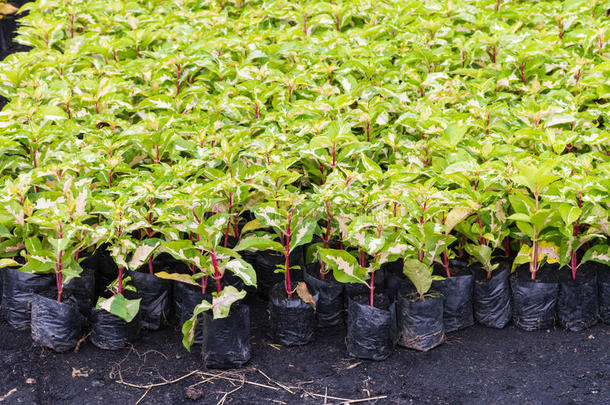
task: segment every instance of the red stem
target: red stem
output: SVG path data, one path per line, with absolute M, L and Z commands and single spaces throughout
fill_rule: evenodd
M 122 294 L 123 292 L 123 288 L 122 284 L 123 278 L 123 267 L 119 267 L 118 270 L 119 275 L 118 276 L 118 290 L 119 294 Z
M 291 228 L 291 224 L 293 217 L 295 207 L 293 206 L 289 215 L 287 231 L 285 239 L 285 288 L 289 299 L 292 299 L 292 293 L 290 273 L 290 264 L 289 260 L 290 248 Z
M 216 281 L 217 292 L 219 292 L 220 294 L 221 288 L 220 277 L 221 279 L 220 273 L 218 269 L 218 265 L 217 258 L 214 251 L 212 251 L 211 254 L 212 261 L 214 269 L 214 278 Z

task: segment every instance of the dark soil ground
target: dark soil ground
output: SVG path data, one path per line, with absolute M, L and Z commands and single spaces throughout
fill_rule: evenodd
M 272 345 L 266 336 L 268 325 L 265 302 L 251 297 L 252 319 L 252 359 L 245 368 L 226 372 L 203 369 L 198 347 L 189 353 L 181 345 L 181 336 L 177 328 L 170 327 L 157 332 L 148 332 L 133 347 L 116 352 L 102 351 L 86 340 L 76 352 L 58 354 L 33 344 L 27 331 L 16 331 L 0 320 L 0 404 L 137 404 L 223 403 L 231 404 L 323 404 L 327 393 L 329 405 L 343 402 L 330 397 L 349 399 L 386 396 L 378 400 L 360 403 L 393 404 L 425 403 L 440 404 L 610 404 L 610 326 L 598 325 L 587 331 L 574 333 L 558 329 L 535 332 L 524 332 L 512 326 L 499 330 L 476 326 L 450 334 L 447 343 L 425 354 L 399 348 L 383 363 L 354 359 L 347 356 L 344 342 L 345 326 L 318 331 L 314 344 L 291 348 Z M 149 389 L 137 388 L 126 384 L 142 385 L 163 384 Z M 168 383 L 196 370 L 201 370 L 175 383 Z

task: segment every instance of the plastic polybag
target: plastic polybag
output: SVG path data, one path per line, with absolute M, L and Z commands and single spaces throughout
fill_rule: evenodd
M 45 274 L 35 274 L 23 272 L 12 269 L 2 269 L 3 278 L 2 317 L 13 327 L 19 329 L 24 329 L 30 326 L 30 308 L 33 293 L 39 293 L 52 288 L 55 284 L 55 280 L 53 275 Z
M 512 294 L 513 321 L 516 326 L 526 331 L 530 331 L 549 328 L 553 327 L 556 316 L 556 309 L 559 286 L 556 280 L 556 268 L 547 264 L 542 267 L 538 272 L 540 279 L 534 280 L 526 280 L 530 273 L 527 264 L 518 268 L 516 273 L 510 277 Z
M 63 352 L 71 350 L 75 347 L 81 335 L 84 322 L 84 318 L 79 311 L 79 307 L 74 301 L 60 302 L 34 293 L 32 297 L 31 316 L 31 334 L 33 341 L 39 344 L 58 352 Z
M 598 286 L 599 313 L 600 317 L 605 324 L 610 324 L 610 266 L 600 264 L 597 266 L 598 270 L 597 272 Z
M 319 297 L 316 307 L 316 312 L 317 326 L 322 327 L 328 327 L 337 325 L 343 322 L 344 300 L 344 285 L 336 281 L 330 272 L 325 275 L 325 280 L 320 279 L 320 264 L 312 264 L 307 266 L 307 270 L 304 274 L 304 279 L 311 293 L 317 293 Z
M 250 262 L 255 270 L 257 277 L 257 288 L 260 293 L 267 295 L 274 285 L 283 281 L 285 276 L 281 273 L 276 273 L 277 265 L 285 265 L 285 257 L 281 253 L 271 250 L 257 251 L 251 256 L 244 259 Z M 303 253 L 302 248 L 298 247 L 289 256 L 291 266 L 303 266 Z M 303 281 L 303 273 L 301 269 L 291 268 L 290 273 L 292 282 Z
M 474 324 L 473 305 L 474 276 L 469 272 L 462 270 L 462 274 L 456 274 L 443 280 L 434 280 L 431 287 L 441 292 L 444 297 L 444 327 L 446 333 L 472 326 Z
M 91 340 L 92 344 L 99 348 L 107 350 L 118 350 L 124 348 L 129 343 L 135 342 L 140 336 L 140 314 L 138 313 L 134 319 L 129 323 L 118 317 L 102 309 L 94 309 L 91 310 Z
M 369 294 L 370 291 L 369 286 L 363 283 L 344 283 L 344 308 L 347 309 L 349 305 L 349 298 L 360 295 L 364 295 Z M 383 291 L 385 284 L 385 279 L 386 277 L 384 269 L 380 269 L 375 272 L 374 281 L 375 291 L 379 292 Z M 384 293 L 388 293 L 385 290 Z
M 158 330 L 166 323 L 170 316 L 171 310 L 171 291 L 172 285 L 171 280 L 162 279 L 148 273 L 136 272 L 126 272 L 131 277 L 133 285 L 136 289 L 135 298 L 141 298 L 140 306 L 141 322 L 142 328 L 153 330 Z
M 347 336 L 346 341 L 348 354 L 353 357 L 374 360 L 383 360 L 389 357 L 392 353 L 395 347 L 397 339 L 397 326 L 396 303 L 394 302 L 388 305 L 386 309 L 376 307 L 358 302 L 358 296 L 349 298 L 347 324 Z M 379 295 L 374 298 L 379 302 Z
M 580 331 L 588 328 L 594 325 L 598 322 L 598 289 L 595 268 L 589 265 L 589 263 L 584 263 L 579 269 L 576 274 L 576 279 L 572 280 L 571 270 L 568 268 L 562 268 L 559 273 L 559 291 L 557 308 L 559 324 L 563 327 L 571 331 Z
M 176 318 L 180 327 L 193 316 L 193 311 L 196 306 L 201 303 L 204 299 L 211 303 L 211 294 L 202 294 L 200 287 L 193 286 L 180 282 L 175 281 L 173 289 L 174 309 Z M 196 327 L 193 344 L 201 344 L 203 339 L 202 329 Z M 203 320 L 203 314 L 199 314 L 197 318 L 198 324 L 202 324 Z
M 287 299 L 283 282 L 274 285 L 270 292 L 269 301 L 270 327 L 270 335 L 273 341 L 286 346 L 303 345 L 312 342 L 314 338 L 315 316 L 314 308 L 294 294 L 292 299 Z M 318 294 L 311 292 L 313 297 L 314 301 L 318 301 Z
M 224 318 L 214 319 L 213 315 L 210 311 L 203 313 L 202 332 L 203 337 L 202 346 L 202 353 L 204 365 L 209 368 L 217 368 L 224 369 L 240 367 L 249 361 L 251 355 L 250 332 L 250 312 L 248 306 L 239 302 L 232 305 L 228 317 Z
M 492 272 L 492 276 L 489 280 L 486 277 L 487 272 L 482 269 L 475 269 L 476 277 L 473 294 L 474 316 L 477 322 L 485 326 L 500 329 L 505 327 L 510 321 L 512 314 L 510 287 L 510 275 L 508 263 L 502 263 L 497 269 Z
M 84 316 L 88 316 L 90 310 L 95 304 L 95 274 L 94 270 L 88 267 L 83 267 L 83 270 L 79 276 L 72 279 L 68 284 L 64 286 L 63 291 L 64 296 L 71 297 L 77 304 L 80 311 Z
M 431 293 L 426 296 L 424 300 L 419 300 L 419 295 L 416 293 L 407 295 L 399 295 L 397 300 L 399 345 L 409 348 L 421 351 L 427 351 L 441 344 L 445 341 L 445 337 L 443 317 L 443 307 L 444 297 L 439 293 Z

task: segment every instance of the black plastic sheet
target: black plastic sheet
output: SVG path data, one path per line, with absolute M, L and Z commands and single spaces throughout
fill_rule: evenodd
M 599 313 L 600 317 L 605 324 L 610 324 L 610 266 L 600 264 L 597 271 L 598 287 Z
M 474 276 L 470 273 L 462 270 L 460 274 L 456 274 L 449 278 L 433 281 L 432 287 L 441 292 L 444 297 L 444 327 L 446 333 L 456 331 L 474 325 L 473 304 Z
M 296 294 L 293 294 L 293 299 L 287 299 L 283 282 L 275 285 L 270 292 L 269 302 L 270 326 L 270 336 L 274 342 L 287 346 L 303 345 L 312 342 L 314 338 L 314 329 L 316 321 L 314 308 L 310 305 L 302 300 Z M 319 299 L 316 293 L 312 293 L 315 302 Z
M 159 330 L 168 320 L 171 314 L 171 294 L 172 284 L 171 280 L 162 279 L 148 273 L 136 272 L 127 272 L 126 274 L 131 277 L 133 285 L 136 289 L 135 298 L 141 298 L 140 306 L 141 322 L 141 326 L 146 329 L 155 330 Z
M 571 270 L 568 268 L 561 268 L 559 276 L 559 290 L 557 310 L 559 323 L 562 327 L 571 331 L 580 331 L 588 328 L 594 325 L 598 322 L 598 290 L 596 273 L 594 268 L 589 266 L 589 263 L 585 263 L 577 270 L 576 279 L 572 279 Z
M 397 339 L 397 324 L 396 303 L 392 302 L 386 309 L 379 308 L 358 302 L 355 297 L 350 297 L 348 306 L 347 329 L 347 336 L 346 341 L 348 354 L 353 357 L 380 361 L 389 357 L 392 353 L 395 347 Z
M 445 337 L 443 315 L 443 307 L 444 297 L 439 293 L 431 293 L 426 296 L 424 300 L 419 300 L 419 294 L 415 293 L 404 296 L 399 296 L 397 300 L 399 345 L 409 348 L 421 351 L 427 351 L 441 344 L 445 341 Z
M 513 314 L 513 321 L 515 325 L 521 329 L 528 331 L 552 328 L 556 317 L 556 308 L 558 296 L 559 285 L 556 280 L 554 282 L 552 275 L 536 280 L 525 280 L 530 273 L 526 266 L 517 269 L 517 273 L 513 274 L 510 279 L 511 283 Z M 554 267 L 546 265 L 537 273 L 557 271 Z
M 194 308 L 204 300 L 204 299 L 211 303 L 212 296 L 209 294 L 203 295 L 200 289 L 202 288 L 175 281 L 173 285 L 174 313 L 180 327 L 193 316 Z M 194 344 L 201 344 L 203 340 L 202 328 L 195 328 Z M 203 321 L 203 314 L 197 315 L 198 324 L 201 325 Z
M 510 269 L 509 264 L 505 262 L 492 272 L 492 276 L 489 280 L 486 277 L 487 272 L 482 269 L 476 269 L 477 276 L 475 281 L 473 294 L 474 316 L 477 322 L 485 326 L 500 329 L 505 327 L 510 321 L 512 314 L 510 287 Z
M 33 293 L 39 293 L 51 289 L 55 284 L 55 280 L 54 275 L 44 274 L 37 274 L 27 273 L 12 269 L 0 269 L 3 275 L 2 316 L 12 327 L 19 329 L 24 329 L 30 326 L 30 309 Z
M 88 267 L 84 267 L 79 277 L 73 278 L 68 284 L 64 286 L 63 291 L 64 296 L 72 298 L 77 304 L 80 311 L 84 316 L 88 316 L 90 310 L 95 304 L 95 274 L 94 270 Z
M 61 302 L 36 294 L 32 295 L 31 318 L 31 335 L 34 342 L 58 352 L 63 352 L 71 350 L 76 346 L 80 337 L 84 323 L 84 318 L 79 311 L 78 305 L 73 301 Z
M 119 350 L 127 346 L 128 343 L 135 342 L 140 336 L 140 314 L 138 313 L 134 319 L 128 323 L 122 319 L 102 309 L 92 309 L 91 314 L 91 340 L 92 344 L 99 348 L 107 350 Z
M 337 325 L 343 322 L 344 300 L 344 285 L 336 281 L 333 277 L 331 272 L 327 273 L 324 281 L 320 277 L 320 264 L 312 264 L 307 266 L 307 270 L 304 274 L 304 278 L 310 292 L 319 296 L 316 308 L 316 312 L 317 326 L 322 327 L 328 327 Z
M 271 250 L 255 252 L 251 255 L 244 256 L 244 259 L 248 261 L 254 267 L 257 277 L 257 290 L 262 294 L 266 296 L 275 284 L 283 282 L 285 276 L 281 273 L 276 273 L 277 265 L 285 265 L 285 257 L 281 253 Z M 304 264 L 303 249 L 299 246 L 289 256 L 291 266 L 300 266 L 302 269 L 290 268 L 291 281 L 295 283 L 303 280 L 303 273 L 302 268 Z
M 208 368 L 214 368 L 225 369 L 241 367 L 249 361 L 251 355 L 250 332 L 250 312 L 248 306 L 239 302 L 233 304 L 227 318 L 214 319 L 213 315 L 210 311 L 203 313 L 202 332 L 203 337 L 202 348 L 202 353 L 204 365 Z

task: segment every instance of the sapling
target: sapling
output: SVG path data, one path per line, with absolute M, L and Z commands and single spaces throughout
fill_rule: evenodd
M 261 249 L 269 249 L 280 253 L 284 258 L 284 265 L 277 265 L 277 271 L 284 273 L 284 287 L 287 297 L 292 300 L 293 291 L 290 269 L 296 269 L 300 267 L 290 264 L 290 254 L 297 248 L 311 242 L 316 226 L 316 215 L 313 204 L 304 201 L 302 196 L 293 196 L 287 189 L 274 202 L 267 202 L 254 207 L 254 214 L 262 226 L 270 229 L 271 235 L 275 236 L 276 240 L 259 235 L 244 237 L 234 249 L 238 250 Z
M 560 260 L 557 245 L 551 241 L 544 240 L 552 235 L 552 224 L 556 224 L 557 212 L 551 209 L 549 202 L 541 198 L 551 184 L 559 179 L 560 177 L 551 173 L 557 164 L 557 159 L 549 158 L 538 166 L 534 166 L 526 164 L 515 163 L 518 173 L 512 177 L 516 183 L 524 185 L 528 189 L 515 188 L 509 196 L 511 207 L 514 213 L 506 219 L 514 220 L 521 235 L 530 240 L 532 245 L 523 243 L 513 263 L 513 269 L 522 264 L 529 263 L 532 281 L 536 279 L 536 274 L 543 262 L 556 263 Z

